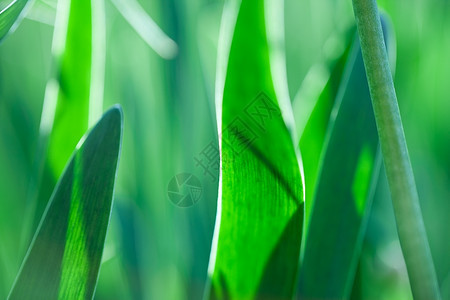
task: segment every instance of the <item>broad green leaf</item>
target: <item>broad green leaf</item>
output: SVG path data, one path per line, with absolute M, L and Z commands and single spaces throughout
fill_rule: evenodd
M 94 1 L 86 0 L 73 1 L 69 0 L 59 0 L 57 8 L 52 51 L 55 61 L 55 72 L 47 84 L 40 126 L 40 137 L 35 179 L 35 186 L 31 186 L 32 192 L 38 192 L 38 196 L 32 196 L 34 202 L 37 197 L 37 206 L 34 212 L 34 227 L 41 217 L 54 186 L 78 141 L 86 131 L 89 125 L 93 125 L 97 117 L 101 116 L 103 96 L 104 52 L 104 15 L 103 0 Z
M 281 88 L 275 81 L 271 74 L 275 69 L 269 58 L 274 53 L 275 41 L 272 35 L 276 24 L 283 24 L 282 18 L 271 23 L 268 14 L 279 9 L 280 1 L 254 1 L 244 0 L 232 2 L 225 10 L 222 28 L 222 46 L 227 45 L 225 28 L 234 24 L 223 90 L 223 100 L 220 92 L 223 67 L 218 67 L 217 89 L 218 97 L 220 138 L 221 150 L 221 174 L 216 224 L 210 268 L 211 284 L 210 299 L 290 299 L 293 294 L 296 279 L 302 232 L 304 209 L 302 178 L 299 165 L 299 161 L 287 123 L 292 112 L 288 103 L 274 90 Z M 265 4 L 273 8 L 265 10 Z
M 24 9 L 27 5 L 29 1 L 27 0 L 13 0 L 9 1 L 1 0 L 0 3 L 0 41 L 9 33 L 15 29 L 20 21 L 23 15 Z
M 100 121 L 80 143 L 67 165 L 54 191 L 11 291 L 8 299 L 92 299 L 96 285 L 106 233 L 109 224 L 116 171 L 120 153 L 122 134 L 122 113 L 120 107 L 114 107 L 105 113 Z
M 358 38 L 356 37 L 350 51 L 331 115 L 326 135 L 321 152 L 321 156 L 314 188 L 313 200 L 302 262 L 299 293 L 301 299 L 344 299 L 349 297 L 355 274 L 374 188 L 380 167 L 380 158 L 377 131 Z M 313 141 L 312 133 L 314 129 L 310 128 L 305 131 L 301 141 L 302 150 L 310 151 L 308 141 Z M 317 122 L 315 118 L 320 119 L 323 114 L 319 105 L 310 120 L 312 126 L 319 127 L 326 123 L 326 119 Z
M 349 46 L 335 62 L 330 63 L 331 74 L 317 99 L 315 104 L 302 131 L 300 132 L 301 136 L 299 145 L 301 150 L 305 177 L 305 184 L 308 188 L 305 191 L 305 235 L 307 235 L 308 222 L 310 217 L 312 204 L 314 200 L 314 194 L 321 156 L 321 153 L 324 146 L 327 130 L 329 126 L 330 118 L 340 84 L 343 78 L 343 73 L 352 43 L 349 41 Z M 295 102 L 292 104 L 298 106 L 306 110 L 304 106 Z M 295 101 L 307 100 L 309 99 L 300 99 L 296 97 Z M 303 121 L 299 120 L 297 123 Z

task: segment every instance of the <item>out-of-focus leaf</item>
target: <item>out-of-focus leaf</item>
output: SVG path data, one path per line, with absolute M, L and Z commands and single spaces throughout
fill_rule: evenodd
M 349 54 L 342 79 L 333 108 L 322 150 L 315 184 L 312 205 L 300 275 L 300 286 L 299 295 L 301 299 L 344 299 L 349 297 L 354 278 L 374 189 L 377 180 L 381 162 L 378 143 L 378 136 L 358 38 L 355 38 L 352 48 Z M 301 145 L 306 149 L 308 140 L 314 140 L 313 136 L 303 135 Z M 316 107 L 314 113 L 322 114 L 320 107 Z M 317 122 L 310 125 L 319 126 L 323 122 Z M 315 115 L 309 121 L 314 122 Z M 305 134 L 310 132 L 306 129 Z
M 52 49 L 55 60 L 55 72 L 47 84 L 40 126 L 40 137 L 35 177 L 30 188 L 30 192 L 39 194 L 30 196 L 32 201 L 37 201 L 34 213 L 34 230 L 41 216 L 57 180 L 61 174 L 65 165 L 77 143 L 89 126 L 95 124 L 95 117 L 100 117 L 102 109 L 103 98 L 104 50 L 104 24 L 102 24 L 103 12 L 103 0 L 94 1 L 86 0 L 73 1 L 69 0 L 59 0 L 57 8 L 53 42 Z
M 269 64 L 269 58 L 273 53 L 273 31 L 266 30 L 266 15 L 273 12 L 281 2 L 243 0 L 231 2 L 224 12 L 221 41 L 223 47 L 229 46 L 229 60 L 222 53 L 218 64 L 227 63 L 226 72 L 223 66 L 218 66 L 216 93 L 217 100 L 221 150 L 221 176 L 215 233 L 210 265 L 211 287 L 209 299 L 291 299 L 295 287 L 304 213 L 303 187 L 298 158 L 288 126 L 289 117 L 293 115 L 288 100 L 275 93 L 279 88 L 271 75 L 274 65 Z M 231 42 L 227 39 L 226 28 L 234 26 Z M 272 10 L 265 10 L 265 5 L 271 5 Z M 277 24 L 283 24 L 283 19 L 277 19 Z
M 202 68 L 203 79 L 205 83 L 205 87 L 208 95 L 210 107 L 211 113 L 215 115 L 214 92 L 214 87 L 216 68 L 218 44 L 219 38 L 220 22 L 215 22 L 215 20 L 220 20 L 223 8 L 223 4 L 216 3 L 205 6 L 199 14 L 198 22 L 197 37 L 199 56 Z M 216 119 L 214 115 L 212 119 Z
M 314 200 L 314 194 L 321 156 L 322 151 L 324 144 L 327 130 L 329 126 L 330 118 L 335 101 L 343 76 L 344 69 L 352 43 L 349 41 L 349 46 L 335 62 L 330 63 L 332 71 L 326 83 L 317 99 L 313 108 L 303 129 L 297 127 L 301 135 L 300 142 L 300 146 L 303 162 L 305 178 L 305 184 L 308 188 L 305 191 L 305 234 L 307 237 L 307 231 L 311 210 L 312 204 Z M 299 110 L 306 110 L 304 105 L 297 103 L 300 101 L 307 101 L 312 99 L 303 99 L 296 97 L 293 104 Z M 297 124 L 303 120 L 297 120 L 304 115 L 296 116 Z
M 141 272 L 141 266 L 138 253 L 139 251 L 136 234 L 137 228 L 136 224 L 137 220 L 136 212 L 136 208 L 130 205 L 123 204 L 117 201 L 115 206 L 120 224 L 120 231 L 122 254 L 122 260 L 130 291 L 133 299 L 144 299 Z
M 1 0 L 0 3 L 0 41 L 9 33 L 15 30 L 23 16 L 24 9 L 30 1 L 26 0 L 12 0 L 8 2 L 3 0 Z
M 141 37 L 157 54 L 166 59 L 171 59 L 178 53 L 178 47 L 176 43 L 164 33 L 160 27 L 155 22 L 145 11 L 141 6 L 137 0 L 112 0 L 112 2 L 127 21 Z
M 110 217 L 115 178 L 120 153 L 122 134 L 122 113 L 120 107 L 114 107 L 105 113 L 102 119 L 80 143 L 65 169 L 54 191 L 8 299 L 91 299 L 95 290 L 105 239 Z
M 56 3 L 49 2 L 44 0 L 34 0 L 30 9 L 26 16 L 26 18 L 40 23 L 45 24 L 52 26 L 54 26 L 56 14 Z

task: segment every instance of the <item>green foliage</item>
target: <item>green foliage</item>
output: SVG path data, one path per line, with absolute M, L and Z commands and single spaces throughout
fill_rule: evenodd
M 35 177 L 38 194 L 34 214 L 34 227 L 41 217 L 50 195 L 68 159 L 79 140 L 88 128 L 90 108 L 91 82 L 95 81 L 92 77 L 93 56 L 92 13 L 91 1 L 87 0 L 78 1 L 62 0 L 58 3 L 52 47 L 56 71 L 47 83 L 41 119 L 39 149 Z M 91 99 L 92 102 L 102 102 L 101 98 Z
M 358 37 L 353 40 L 349 53 L 345 52 L 338 61 L 312 113 L 303 133 L 300 144 L 305 165 L 305 175 L 310 180 L 305 182 L 312 184 L 311 208 L 301 271 L 299 292 L 302 298 L 349 298 L 373 196 L 377 182 L 380 165 L 380 154 L 378 148 L 378 137 Z M 393 35 L 391 26 L 385 26 L 385 36 L 392 44 L 396 41 L 389 38 Z M 334 88 L 336 81 L 340 81 L 339 89 Z M 345 69 L 341 67 L 342 60 L 346 62 Z M 394 49 L 390 44 L 387 49 Z M 390 55 L 395 57 L 395 53 Z M 335 101 L 330 100 L 335 97 Z
M 344 89 L 340 86 L 346 84 L 342 81 L 346 62 L 352 58 L 349 55 L 352 43 L 349 44 L 346 49 L 336 61 L 331 63 L 331 73 L 319 96 L 317 97 L 316 102 L 307 120 L 299 120 L 302 116 L 300 112 L 296 115 L 297 123 L 302 122 L 306 123 L 302 131 L 299 146 L 301 151 L 303 162 L 305 177 L 305 185 L 311 187 L 305 190 L 305 235 L 307 236 L 307 230 L 311 214 L 311 210 L 314 202 L 314 194 L 321 165 L 321 153 L 326 147 L 326 139 L 331 120 L 331 114 L 340 88 Z M 307 109 L 300 103 L 302 99 L 295 98 L 292 106 L 300 106 L 302 111 Z
M 382 33 L 377 4 L 375 0 L 352 0 L 359 34 L 361 41 L 361 47 L 376 120 L 382 153 L 392 199 L 397 226 L 413 294 L 416 299 L 440 299 L 440 292 L 419 203 L 419 199 L 405 138 L 394 86 Z
M 222 101 L 218 100 L 222 109 L 218 116 L 221 124 L 221 177 L 216 228 L 216 239 L 211 258 L 212 278 L 210 299 L 268 299 L 272 298 L 287 299 L 292 297 L 294 290 L 302 231 L 304 209 L 302 182 L 297 154 L 294 149 L 293 142 L 280 110 L 282 103 L 276 94 L 271 72 L 269 44 L 266 30 L 264 1 L 244 1 L 240 3 L 233 32 L 227 65 Z
M 117 8 L 122 15 L 142 38 L 147 44 L 151 47 L 162 57 L 168 59 L 174 58 L 178 50 L 176 43 L 165 34 L 156 24 L 150 16 L 146 14 L 140 4 L 135 0 L 112 0 L 112 2 Z
M 311 212 L 301 271 L 300 296 L 307 299 L 348 298 L 355 270 L 371 200 L 379 169 L 378 140 L 362 59 L 359 48 L 359 42 L 355 38 L 348 58 L 329 124 L 323 150 L 319 164 L 317 183 L 313 188 L 315 192 Z M 301 144 L 304 148 L 308 148 L 308 136 L 302 137 Z M 312 113 L 323 113 L 319 102 L 318 109 Z M 307 124 L 305 134 L 309 129 Z M 320 138 L 320 134 L 313 137 Z
M 406 268 L 397 232 L 388 183 L 383 166 L 377 179 L 376 138 L 362 60 L 356 45 L 352 47 L 355 19 L 350 2 L 327 0 L 229 0 L 132 0 L 57 0 L 13 1 L 0 1 L 0 38 L 9 35 L 0 44 L 0 298 L 27 298 L 20 293 L 35 293 L 28 298 L 162 299 L 173 300 L 202 299 L 292 299 L 293 293 L 304 299 L 309 296 L 360 299 L 412 299 L 411 287 L 421 287 Z M 387 38 L 388 53 L 395 53 L 396 41 L 398 46 L 395 83 L 419 195 L 421 211 L 438 279 L 418 273 L 447 299 L 450 292 L 449 240 L 444 238 L 447 228 L 450 173 L 448 126 L 450 65 L 444 58 L 450 52 L 449 11 L 448 0 L 377 1 L 391 15 L 398 41 L 391 33 Z M 104 108 L 118 102 L 123 106 L 126 121 L 117 181 L 106 202 L 95 196 L 111 185 L 100 183 L 113 175 L 117 161 L 97 151 L 87 151 L 87 139 L 69 163 L 68 173 L 61 174 L 81 136 L 97 122 Z M 199 201 L 191 207 L 178 207 L 168 200 L 168 183 L 180 172 L 197 177 L 195 192 L 202 192 Z M 81 187 L 71 203 L 72 193 L 62 182 Z M 302 177 L 296 146 L 299 140 L 304 173 Z M 40 219 L 41 224 L 28 254 L 27 250 Z M 56 195 L 68 194 L 68 202 L 57 202 Z M 62 180 L 55 195 L 48 204 L 58 178 Z M 427 271 L 431 266 L 427 262 L 415 264 Z M 211 159 L 204 169 L 198 159 Z M 222 150 L 222 164 L 220 169 L 218 150 Z M 90 175 L 101 179 L 86 183 Z M 102 163 L 109 172 L 94 167 Z M 100 140 L 88 138 L 90 146 Z M 216 215 L 215 239 L 212 243 Z M 72 297 L 63 294 L 80 293 Z
M 14 31 L 21 19 L 24 9 L 27 5 L 29 1 L 27 0 L 11 0 L 8 4 L 3 0 L 0 3 L 0 40 L 2 40 L 9 32 Z
M 75 152 L 66 167 L 54 191 L 8 299 L 92 299 L 96 285 L 106 234 L 110 217 L 116 171 L 120 153 L 122 134 L 122 112 L 118 106 L 109 110 L 87 136 L 82 139 Z

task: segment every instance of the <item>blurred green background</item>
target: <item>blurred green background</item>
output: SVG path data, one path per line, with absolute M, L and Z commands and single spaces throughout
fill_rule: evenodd
M 96 294 L 96 299 L 201 299 L 205 285 L 216 210 L 218 180 L 197 166 L 194 159 L 210 143 L 217 143 L 214 95 L 215 71 L 218 36 L 224 1 L 202 0 L 139 0 L 145 11 L 178 45 L 178 54 L 174 59 L 164 60 L 150 48 L 121 15 L 111 1 L 106 0 L 106 56 L 104 109 L 119 102 L 124 110 L 124 140 L 115 193 L 115 201 Z M 450 299 L 450 238 L 448 230 L 450 209 L 450 44 L 450 0 L 386 1 L 377 2 L 391 16 L 397 39 L 397 60 L 395 83 L 427 232 L 439 282 L 444 299 Z M 41 10 L 35 5 L 17 29 L 0 44 L 0 298 L 6 298 L 28 247 L 25 227 L 28 188 L 36 156 L 40 121 L 46 83 L 53 69 L 51 51 L 54 9 Z M 355 24 L 350 0 L 285 0 L 286 51 L 289 92 L 293 100 L 311 66 L 334 59 L 345 47 L 345 33 Z M 408 299 L 412 298 L 398 239 L 385 175 L 382 171 L 374 200 L 352 296 L 356 299 Z M 167 186 L 172 176 L 184 172 L 192 173 L 202 182 L 203 192 L 200 201 L 192 207 L 180 208 L 171 203 L 167 195 Z M 51 8 L 57 0 L 48 0 Z

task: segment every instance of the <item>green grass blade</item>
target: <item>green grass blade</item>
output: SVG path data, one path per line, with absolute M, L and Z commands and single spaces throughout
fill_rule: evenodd
M 219 63 L 227 61 L 226 78 L 222 77 L 224 69 L 219 64 L 217 78 L 217 99 L 221 149 L 221 176 L 215 233 L 210 265 L 211 286 L 210 299 L 291 299 L 296 281 L 304 211 L 302 177 L 299 166 L 299 159 L 295 151 L 292 138 L 279 107 L 287 115 L 292 114 L 275 92 L 276 86 L 273 81 L 269 59 L 271 53 L 265 19 L 264 1 L 252 1 L 246 0 L 233 2 L 230 10 L 225 9 L 223 22 L 227 22 L 227 17 L 236 18 L 228 60 L 222 55 L 219 59 Z M 226 37 L 222 36 L 222 46 L 226 47 L 227 43 Z M 223 100 L 220 92 L 223 78 Z M 229 25 L 222 23 L 222 29 Z M 282 25 L 284 20 L 278 20 Z
M 84 0 L 80 1 L 62 0 L 58 3 L 53 45 L 53 52 L 57 66 L 56 78 L 50 80 L 47 86 L 41 123 L 41 134 L 50 133 L 47 159 L 50 171 L 57 178 L 62 171 L 68 158 L 77 142 L 88 128 L 89 97 L 90 89 L 92 56 L 92 20 L 91 1 Z
M 178 51 L 178 47 L 176 43 L 164 33 L 164 32 L 146 12 L 136 0 L 112 0 L 112 2 L 125 19 L 141 37 L 157 54 L 166 59 L 171 59 L 175 57 Z
M 347 65 L 347 72 L 348 81 L 344 78 L 340 90 L 341 99 L 337 99 L 334 108 L 337 113 L 336 117 L 325 140 L 321 162 L 322 167 L 318 167 L 318 173 L 309 223 L 301 274 L 300 295 L 306 299 L 321 298 L 343 298 L 348 280 L 349 269 L 353 262 L 355 243 L 358 238 L 362 219 L 365 213 L 372 174 L 380 168 L 376 158 L 378 142 L 376 132 L 375 123 L 371 114 L 370 98 L 365 80 L 363 66 L 361 57 L 354 55 L 360 51 L 355 45 Z
M 314 193 L 300 276 L 300 287 L 299 294 L 301 299 L 345 299 L 349 297 L 354 278 L 374 189 L 381 164 L 376 126 L 358 38 L 355 38 L 346 63 L 345 69 L 330 118 L 328 129 L 323 145 L 318 171 Z M 304 135 L 300 145 L 309 151 L 307 141 L 313 141 L 312 136 Z M 313 115 L 310 126 L 319 126 L 322 122 L 316 122 Z M 304 132 L 314 131 L 312 127 Z M 322 114 L 319 108 L 315 113 Z
M 376 0 L 352 0 L 353 7 L 359 35 L 361 40 L 361 46 L 378 131 L 382 153 L 393 204 L 399 238 L 408 272 L 412 292 L 415 299 L 441 299 L 439 287 L 433 261 L 423 220 L 418 195 L 408 151 L 392 76 L 389 67 L 388 57 L 385 48 Z
M 92 299 L 96 285 L 106 233 L 110 217 L 116 173 L 120 153 L 122 134 L 122 113 L 120 107 L 114 107 L 105 113 L 102 119 L 80 143 L 65 169 L 53 193 L 8 299 Z
M 8 3 L 2 0 L 0 3 L 0 41 L 9 33 L 15 30 L 23 16 L 24 9 L 30 1 L 26 0 L 12 0 Z
M 58 1 L 52 49 L 55 64 L 55 72 L 47 84 L 40 126 L 40 137 L 36 170 L 35 186 L 31 186 L 31 193 L 38 193 L 37 197 L 31 194 L 30 198 L 37 203 L 34 212 L 34 223 L 31 228 L 35 229 L 57 180 L 61 174 L 65 165 L 77 143 L 87 130 L 101 115 L 103 99 L 104 49 L 104 29 L 103 0 L 96 1 L 84 0 L 76 1 L 63 0 Z
M 318 98 L 301 135 L 299 146 L 302 154 L 305 178 L 305 186 L 310 187 L 305 190 L 305 235 L 307 235 L 307 230 L 312 206 L 314 199 L 314 193 L 320 165 L 321 155 L 325 142 L 327 130 L 329 127 L 330 117 L 343 76 L 344 69 L 351 47 L 351 42 L 349 45 L 332 67 L 330 76 Z

